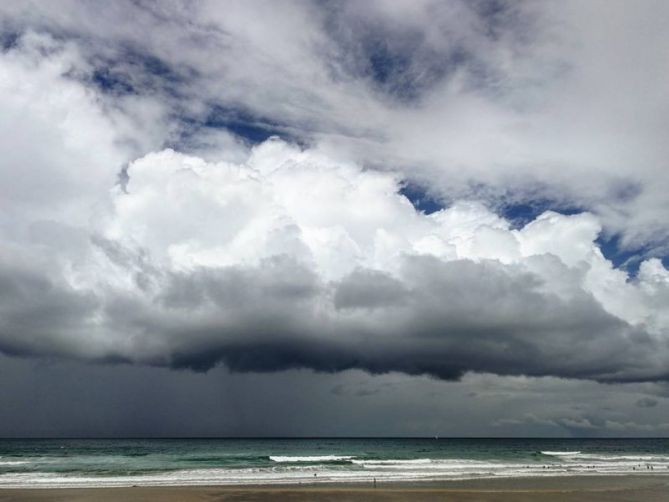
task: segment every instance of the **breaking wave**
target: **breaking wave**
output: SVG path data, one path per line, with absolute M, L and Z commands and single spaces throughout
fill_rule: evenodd
M 280 463 L 307 462 L 330 462 L 347 461 L 351 460 L 355 458 L 354 456 L 342 455 L 323 455 L 321 456 L 269 456 L 270 460 Z

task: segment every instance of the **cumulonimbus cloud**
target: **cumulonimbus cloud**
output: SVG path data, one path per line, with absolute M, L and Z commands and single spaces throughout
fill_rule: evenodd
M 551 375 L 611 381 L 666 379 L 667 345 L 666 311 L 657 305 L 669 293 L 669 272 L 656 260 L 645 261 L 635 282 L 605 259 L 594 242 L 601 228 L 595 216 L 586 213 L 568 216 L 548 211 L 519 230 L 478 203 L 463 201 L 430 215 L 417 211 L 400 192 L 401 180 L 397 175 L 363 170 L 358 165 L 337 163 L 316 151 L 304 150 L 275 138 L 256 147 L 244 164 L 212 163 L 170 150 L 150 154 L 129 164 L 126 186 L 97 194 L 106 210 L 85 228 L 71 229 L 65 220 L 39 228 L 53 241 L 14 243 L 14 253 L 4 253 L 1 274 L 7 301 L 2 302 L 1 350 L 23 355 L 55 355 L 206 370 L 220 362 L 237 371 L 274 371 L 300 367 L 329 372 L 358 368 L 375 373 L 394 371 L 453 379 L 470 370 L 503 374 Z M 53 244 L 70 237 L 70 248 Z

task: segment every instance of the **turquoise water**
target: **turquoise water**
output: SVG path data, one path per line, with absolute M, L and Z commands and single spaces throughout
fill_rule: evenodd
M 174 485 L 327 482 L 401 481 L 493 477 L 646 473 L 669 474 L 669 439 L 442 439 L 124 439 L 0 440 L 0 487 L 33 486 L 55 487 L 78 486 Z

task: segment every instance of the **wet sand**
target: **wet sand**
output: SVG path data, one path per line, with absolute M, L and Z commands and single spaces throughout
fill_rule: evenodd
M 378 484 L 376 488 L 368 484 L 332 485 L 247 486 L 241 487 L 224 486 L 206 487 L 146 487 L 55 489 L 0 489 L 0 501 L 75 502 L 97 501 L 102 502 L 118 501 L 137 502 L 162 501 L 171 502 L 258 501 L 280 501 L 293 502 L 316 501 L 349 501 L 353 502 L 398 501 L 511 502 L 539 501 L 544 502 L 564 501 L 571 502 L 656 502 L 669 501 L 669 476 L 645 476 L 597 477 L 562 477 L 548 478 L 480 480 L 406 484 L 394 483 Z

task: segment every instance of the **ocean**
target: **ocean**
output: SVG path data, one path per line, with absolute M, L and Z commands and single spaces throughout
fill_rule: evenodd
M 508 477 L 611 475 L 636 474 L 669 474 L 669 439 L 454 439 L 450 438 L 398 439 L 321 439 L 0 439 L 0 488 L 29 487 L 87 487 L 294 483 L 415 481 Z

